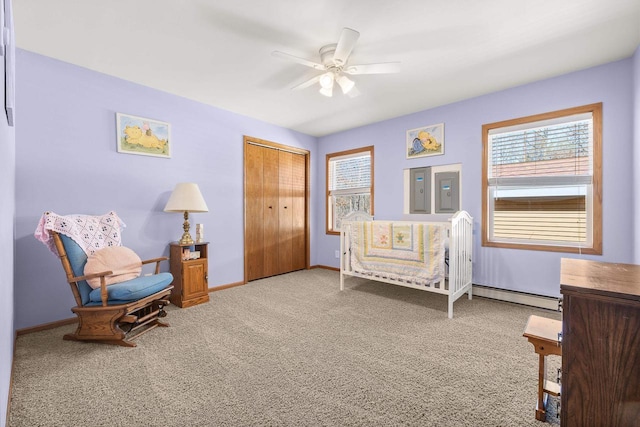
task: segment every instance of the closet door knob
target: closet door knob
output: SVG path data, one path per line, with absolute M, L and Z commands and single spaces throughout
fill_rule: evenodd
M 267 207 L 270 209 L 272 209 L 272 206 Z
M 284 209 L 287 209 L 287 206 L 284 206 Z

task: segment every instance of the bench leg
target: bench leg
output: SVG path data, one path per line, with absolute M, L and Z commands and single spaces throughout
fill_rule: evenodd
M 546 360 L 545 355 L 539 354 L 539 367 L 538 390 L 538 401 L 536 409 L 535 418 L 540 421 L 546 421 L 546 401 L 545 397 L 544 386 L 546 375 Z

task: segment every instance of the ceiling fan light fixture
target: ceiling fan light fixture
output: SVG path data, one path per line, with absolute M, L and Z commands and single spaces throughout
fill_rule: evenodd
M 331 72 L 327 72 L 320 77 L 319 82 L 322 88 L 325 89 L 331 89 L 333 88 L 334 80 L 334 74 Z
M 320 62 L 314 61 L 277 51 L 272 52 L 272 56 L 295 62 L 321 72 L 297 85 L 291 89 L 304 89 L 319 83 L 321 95 L 331 97 L 336 81 L 340 87 L 343 94 L 351 98 L 359 95 L 360 93 L 354 82 L 345 75 L 378 74 L 396 73 L 400 72 L 400 62 L 394 62 L 350 65 L 349 58 L 360 35 L 359 31 L 344 27 L 341 33 L 338 42 L 322 46 L 319 50 Z
M 327 88 L 321 87 L 319 91 L 322 95 L 329 97 L 332 97 L 333 85 L 332 86 Z
M 342 91 L 345 95 L 351 91 L 354 87 L 356 83 L 344 75 L 340 75 L 336 80 L 340 87 Z

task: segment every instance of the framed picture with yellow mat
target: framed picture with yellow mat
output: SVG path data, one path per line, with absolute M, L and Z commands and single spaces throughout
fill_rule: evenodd
M 425 126 L 419 128 L 411 129 L 406 132 L 406 155 L 407 159 L 410 159 L 444 154 L 444 123 Z

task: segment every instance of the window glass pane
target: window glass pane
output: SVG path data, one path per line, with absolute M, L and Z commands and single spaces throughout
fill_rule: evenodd
M 326 154 L 327 181 L 326 198 L 327 202 L 326 221 L 326 228 L 328 234 L 339 234 L 341 221 L 345 216 L 354 211 L 363 211 L 373 215 L 373 162 L 374 146 L 369 146 L 330 154 Z
M 492 189 L 493 204 L 492 238 L 497 241 L 515 239 L 530 242 L 557 243 L 572 246 L 578 243 L 587 244 L 589 239 L 587 216 L 587 196 L 588 190 L 586 186 L 577 186 L 573 187 L 562 187 L 514 189 Z
M 361 193 L 359 194 L 341 195 L 331 196 L 331 203 L 333 207 L 333 226 L 333 230 L 339 231 L 341 228 L 341 222 L 344 217 L 350 213 L 356 211 L 363 211 L 371 214 L 371 198 L 369 193 Z

